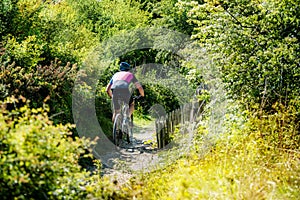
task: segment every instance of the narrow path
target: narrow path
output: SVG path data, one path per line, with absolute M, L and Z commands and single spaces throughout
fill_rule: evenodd
M 129 180 L 129 179 L 134 173 L 141 172 L 150 171 L 159 163 L 158 152 L 157 148 L 155 146 L 156 139 L 155 132 L 155 121 L 150 121 L 152 122 L 145 125 L 134 125 L 133 132 L 133 140 L 132 144 L 124 144 L 120 146 L 121 157 L 120 153 L 112 154 L 104 156 L 102 159 L 103 164 L 104 164 L 102 173 L 104 177 L 105 176 L 109 177 L 112 181 L 116 181 L 120 184 L 122 184 Z
M 106 154 L 105 156 L 101 156 L 101 162 L 103 163 L 102 176 L 107 177 L 112 180 L 110 181 L 116 182 L 119 184 L 124 184 L 129 181 L 131 177 L 139 173 L 149 172 L 162 167 L 170 164 L 176 160 L 181 156 L 186 155 L 186 153 L 190 151 L 190 147 L 192 143 L 192 138 L 195 126 L 198 126 L 193 123 L 186 123 L 179 132 L 183 133 L 177 137 L 176 141 L 171 143 L 163 149 L 158 150 L 155 144 L 156 143 L 155 126 L 155 121 L 150 121 L 152 122 L 146 124 L 142 123 L 138 123 L 134 126 L 133 133 L 133 140 L 132 144 L 121 145 L 121 147 L 114 152 Z

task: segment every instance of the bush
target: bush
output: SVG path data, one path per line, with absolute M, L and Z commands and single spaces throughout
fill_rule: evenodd
M 116 184 L 100 176 L 101 161 L 94 159 L 90 153 L 93 142 L 85 138 L 71 138 L 69 128 L 73 126 L 69 124 L 63 125 L 55 125 L 49 119 L 47 115 L 47 106 L 44 108 L 33 109 L 29 108 L 26 98 L 9 98 L 5 102 L 1 102 L 0 125 L 0 193 L 1 199 L 95 199 L 128 199 L 127 194 L 120 190 Z M 85 161 L 94 162 L 94 168 L 89 172 L 82 168 L 81 165 L 86 165 Z M 25 105 L 21 108 L 9 111 L 5 108 L 11 108 L 14 104 Z
M 41 108 L 35 109 L 31 109 L 26 105 L 9 113 L 6 109 L 11 104 L 20 103 L 18 100 L 10 98 L 10 103 L 8 101 L 2 104 L 0 116 L 0 172 L 0 196 L 4 199 L 28 199 L 32 198 L 37 199 L 61 199 L 66 196 L 69 199 L 83 198 L 87 195 L 84 186 L 89 174 L 83 171 L 78 163 L 78 159 L 89 147 L 92 143 L 88 139 L 71 138 L 69 129 L 72 125 L 54 125 L 49 119 L 45 110 Z
M 179 101 L 177 97 L 172 91 L 172 90 L 160 84 L 145 83 L 143 86 L 145 93 L 145 100 L 137 103 L 136 110 L 140 112 L 137 114 L 148 115 L 149 115 L 150 110 L 153 105 L 158 104 L 163 106 L 167 113 L 172 111 L 175 110 L 180 107 Z
M 0 75 L 0 79 L 3 80 L 0 84 L 0 100 L 2 100 L 9 95 L 13 95 L 17 96 L 21 95 L 32 101 L 30 102 L 31 106 L 36 108 L 42 106 L 46 98 L 51 109 L 50 113 L 58 116 L 54 118 L 59 122 L 71 122 L 72 116 L 71 117 L 72 93 L 73 84 L 77 73 L 77 66 L 68 63 L 63 67 L 60 61 L 56 60 L 49 65 L 41 66 L 41 65 L 28 69 L 20 66 L 16 66 L 15 63 L 9 64 L 1 64 L 0 69 L 2 72 Z
M 199 127 L 195 142 L 195 151 L 191 151 L 188 156 L 182 157 L 171 165 L 143 175 L 132 180 L 132 185 L 129 186 L 132 195 L 132 199 L 295 199 L 299 199 L 299 191 L 300 171 L 299 162 L 300 158 L 299 151 L 299 137 L 294 134 L 298 127 L 294 120 L 295 111 L 292 107 L 288 108 L 289 112 L 283 112 L 279 105 L 274 105 L 279 113 L 269 116 L 259 117 L 259 115 L 246 115 L 246 112 L 238 113 L 239 109 L 233 111 L 236 113 L 227 113 L 226 130 L 221 136 L 212 135 L 204 125 Z M 290 144 L 287 146 L 281 146 L 284 144 Z M 286 124 L 282 123 L 284 120 Z
M 293 0 L 277 1 L 269 0 L 261 2 L 238 0 L 236 1 L 224 0 L 219 2 L 213 1 L 208 1 L 203 5 L 195 3 L 185 3 L 194 7 L 190 12 L 191 22 L 199 26 L 194 29 L 198 32 L 192 36 L 198 39 L 212 55 L 215 65 L 220 69 L 223 80 L 230 96 L 235 99 L 241 100 L 245 106 L 250 106 L 259 102 L 261 108 L 267 111 L 272 111 L 272 105 L 279 101 L 287 103 L 299 96 L 299 69 L 299 50 L 300 26 L 299 3 Z
M 275 103 L 272 108 L 275 112 L 266 114 L 265 112 L 254 113 L 250 119 L 250 123 L 252 123 L 251 129 L 251 133 L 256 139 L 264 144 L 269 148 L 275 149 L 284 149 L 288 151 L 296 150 L 300 150 L 300 129 L 299 116 L 300 118 L 299 108 L 300 104 L 296 101 L 292 101 L 289 106 L 285 106 L 279 103 Z

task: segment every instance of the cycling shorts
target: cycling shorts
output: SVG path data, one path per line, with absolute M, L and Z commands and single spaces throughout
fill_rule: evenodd
M 119 110 L 121 105 L 120 106 L 120 101 L 123 102 L 124 102 L 130 105 L 133 103 L 133 99 L 129 90 L 130 89 L 114 89 L 112 90 L 113 98 L 112 96 L 113 105 L 113 109 L 115 110 Z

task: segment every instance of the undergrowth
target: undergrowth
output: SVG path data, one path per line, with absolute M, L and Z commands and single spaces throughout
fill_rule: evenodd
M 91 149 L 95 142 L 87 138 L 73 138 L 70 129 L 73 126 L 69 124 L 64 125 L 60 124 L 56 125 L 49 118 L 47 112 L 49 107 L 45 104 L 43 108 L 30 108 L 27 100 L 23 97 L 19 99 L 15 98 L 9 98 L 4 102 L 0 102 L 0 188 L 0 195 L 2 200 L 11 199 L 37 199 L 41 200 L 46 199 L 127 199 L 121 190 L 107 179 L 100 177 L 99 172 L 101 168 L 101 162 L 95 160 L 95 172 L 92 173 L 81 166 L 82 158 L 92 158 Z M 16 104 L 24 104 L 21 108 L 13 109 Z
M 234 119 L 234 116 L 228 115 L 227 130 L 217 141 L 213 142 L 208 151 L 201 151 L 204 141 L 202 136 L 208 134 L 207 129 L 203 126 L 199 127 L 194 150 L 187 156 L 178 160 L 168 167 L 136 177 L 123 191 L 129 192 L 132 198 L 141 199 L 221 199 L 298 199 L 300 196 L 300 160 L 298 123 L 296 118 L 297 110 L 289 108 L 285 109 L 279 105 L 275 105 L 277 111 L 272 114 L 256 114 L 248 116 L 245 121 Z M 283 118 L 286 123 L 282 123 Z

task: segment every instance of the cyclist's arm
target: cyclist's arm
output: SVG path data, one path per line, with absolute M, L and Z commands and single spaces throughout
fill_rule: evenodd
M 106 92 L 111 99 L 112 97 L 112 93 L 111 89 L 112 85 L 112 81 L 110 81 L 106 88 Z
M 144 90 L 142 86 L 139 82 L 136 82 L 134 83 L 136 88 L 138 89 L 141 96 L 144 97 Z
M 141 96 L 144 97 L 144 90 L 142 86 L 138 81 L 134 75 L 133 74 L 133 78 L 132 81 L 137 89 L 138 89 Z

